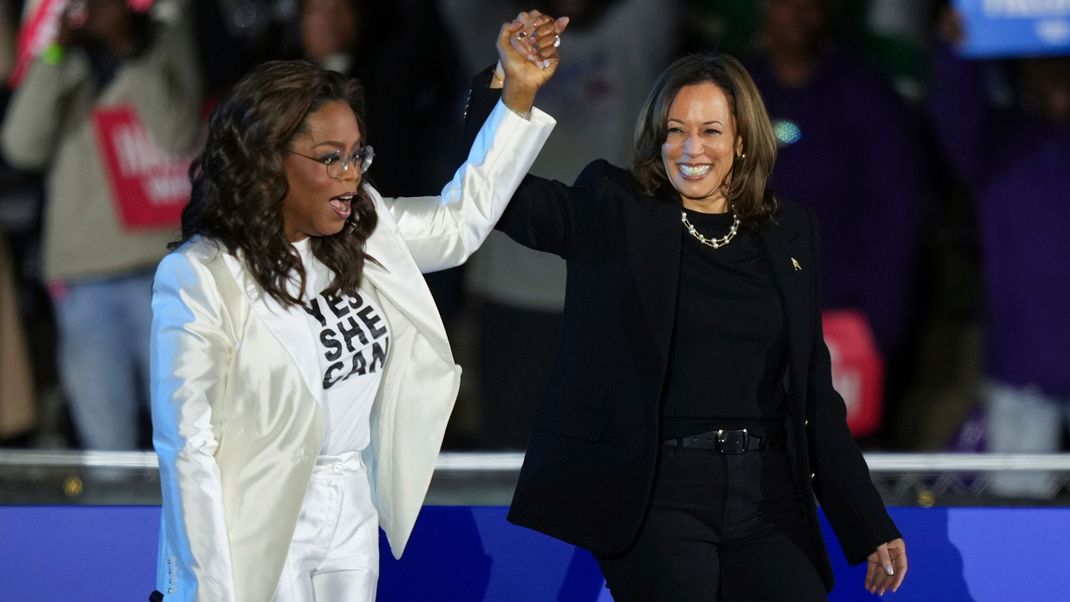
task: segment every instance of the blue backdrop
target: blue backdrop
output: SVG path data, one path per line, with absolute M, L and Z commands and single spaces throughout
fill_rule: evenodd
M 550 601 L 600 602 L 609 599 L 594 561 L 589 553 L 505 522 L 504 507 L 427 507 L 423 511 L 404 559 L 395 562 L 384 546 L 379 601 L 505 602 Z M 898 594 L 885 596 L 887 600 L 956 602 L 1059 601 L 1070 601 L 1070 508 L 890 508 L 907 541 L 911 564 L 907 582 Z M 62 600 L 98 602 L 145 601 L 153 586 L 159 507 L 39 507 L 0 507 L 0 600 L 7 602 L 40 602 Z M 831 601 L 874 600 L 862 587 L 863 567 L 847 567 L 826 524 L 837 581 Z M 776 578 L 776 567 L 770 567 L 770 578 Z
M 963 15 L 967 36 L 963 52 L 968 56 L 980 57 L 1045 55 L 1070 53 L 1070 3 L 1063 0 L 954 0 L 955 8 Z

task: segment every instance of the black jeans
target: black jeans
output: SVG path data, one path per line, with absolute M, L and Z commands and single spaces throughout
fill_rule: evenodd
M 783 447 L 734 455 L 720 455 L 704 450 L 664 446 L 662 451 L 651 505 L 636 540 L 622 554 L 596 556 L 616 602 L 650 602 L 662 600 L 677 602 L 810 602 L 827 600 L 824 586 L 812 560 L 815 553 L 800 498 L 792 479 L 787 454 Z

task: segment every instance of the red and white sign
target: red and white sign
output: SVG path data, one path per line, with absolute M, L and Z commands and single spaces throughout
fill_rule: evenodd
M 829 310 L 822 313 L 824 337 L 831 356 L 833 386 L 843 398 L 846 405 L 848 426 L 855 437 L 871 434 L 880 426 L 882 420 L 884 363 L 876 344 L 867 318 L 861 312 L 854 310 Z
M 18 35 L 16 61 L 9 83 L 13 87 L 17 87 L 21 81 L 32 60 L 44 50 L 55 38 L 58 31 L 60 18 L 69 0 L 40 0 L 33 6 L 28 6 L 24 12 L 23 24 Z
M 190 198 L 191 188 L 187 173 L 193 156 L 172 157 L 155 142 L 133 108 L 125 106 L 115 106 L 95 109 L 92 116 L 98 144 L 121 224 L 129 230 L 174 229 L 180 224 L 181 213 Z

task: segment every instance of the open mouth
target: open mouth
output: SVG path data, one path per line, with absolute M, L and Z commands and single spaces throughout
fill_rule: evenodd
M 330 198 L 329 204 L 339 218 L 344 219 L 348 218 L 352 212 L 352 200 L 356 193 L 349 192 Z
M 684 164 L 677 164 L 679 170 L 682 176 L 686 179 L 700 179 L 709 174 L 713 166 L 709 164 L 696 165 Z

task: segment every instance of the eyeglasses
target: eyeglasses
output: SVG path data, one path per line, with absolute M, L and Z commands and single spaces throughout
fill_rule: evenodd
M 358 175 L 366 173 L 372 164 L 375 154 L 371 144 L 358 148 L 352 155 L 336 151 L 321 157 L 314 157 L 290 150 L 289 153 L 321 163 L 325 166 L 327 175 L 333 179 L 341 179 L 344 173 L 348 171 L 351 165 L 356 169 Z

